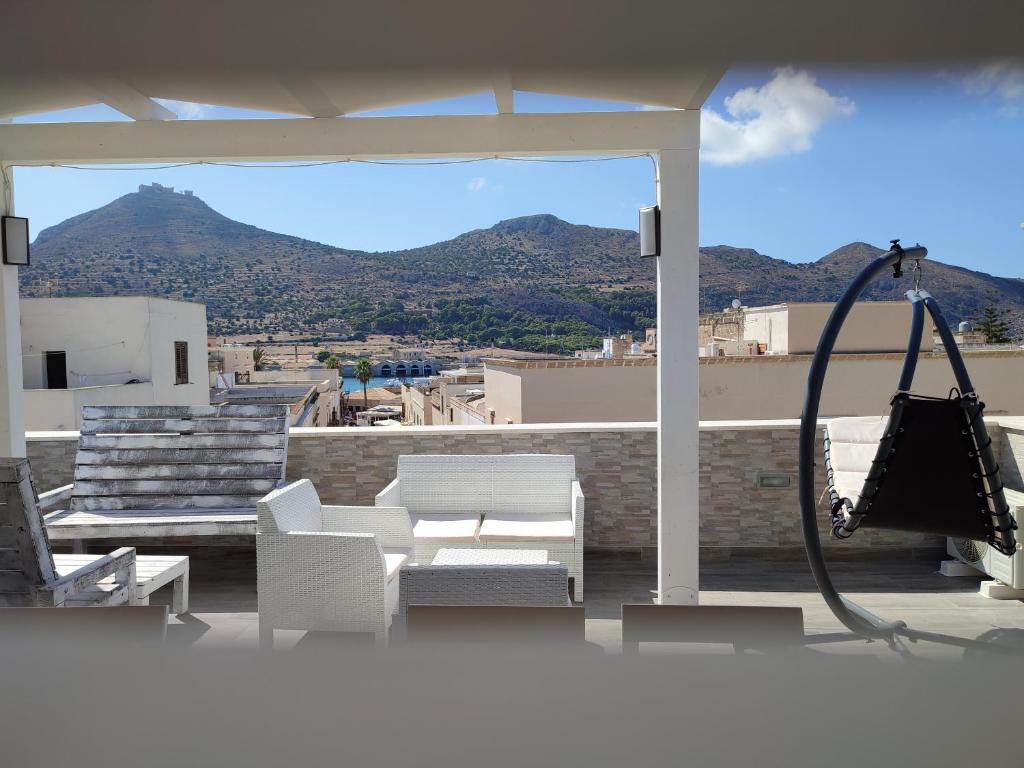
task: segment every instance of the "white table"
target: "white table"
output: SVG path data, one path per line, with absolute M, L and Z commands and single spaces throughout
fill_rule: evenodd
M 431 565 L 546 565 L 550 562 L 547 550 L 502 549 L 442 548 L 436 553 Z
M 149 596 L 157 589 L 173 582 L 172 604 L 169 611 L 175 615 L 188 612 L 189 570 L 189 558 L 185 556 L 136 555 L 136 600 L 139 605 L 149 605 Z M 63 576 L 73 572 L 79 568 L 105 556 L 102 555 L 73 554 L 54 554 L 53 558 L 58 575 Z M 112 576 L 99 583 L 113 582 Z

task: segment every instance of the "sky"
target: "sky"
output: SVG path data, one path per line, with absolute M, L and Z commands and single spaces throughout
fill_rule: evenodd
M 793 261 L 812 261 L 847 243 L 860 240 L 884 247 L 892 237 L 927 245 L 934 259 L 1004 276 L 1024 277 L 1024 65 L 996 63 L 954 70 L 854 71 L 789 66 L 729 70 L 707 101 L 702 116 L 700 244 L 729 244 Z M 260 227 L 342 247 L 374 251 L 400 249 L 437 242 L 508 218 L 544 212 L 578 224 L 637 229 L 637 208 L 655 202 L 654 170 L 650 158 L 645 157 L 582 163 L 542 163 L 489 160 L 476 163 L 431 166 L 348 164 L 309 168 L 196 166 L 176 169 L 100 171 L 57 168 L 17 168 L 14 173 L 16 213 L 29 217 L 33 234 L 64 219 L 105 204 L 152 181 L 190 190 L 226 216 Z M 493 95 L 477 95 L 368 113 L 373 115 L 494 113 Z M 635 109 L 640 107 L 517 92 L 517 112 Z M 183 119 L 269 117 L 243 110 L 165 101 Z M 97 105 L 17 121 L 126 119 L 108 107 Z

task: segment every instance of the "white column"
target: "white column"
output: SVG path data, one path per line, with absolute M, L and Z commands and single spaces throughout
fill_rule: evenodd
M 26 457 L 26 446 L 24 424 L 23 379 L 18 281 L 18 267 L 0 264 L 0 457 Z M 0 174 L 0 214 L 13 214 L 13 170 L 6 166 Z
M 657 277 L 658 465 L 658 601 L 662 604 L 694 604 L 698 602 L 699 546 L 698 482 L 698 360 L 697 337 L 698 309 L 698 149 L 674 149 L 659 152 L 658 203 L 660 207 L 661 235 Z

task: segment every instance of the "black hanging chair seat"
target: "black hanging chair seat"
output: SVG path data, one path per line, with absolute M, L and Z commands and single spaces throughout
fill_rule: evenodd
M 1015 522 L 1007 504 L 991 442 L 983 419 L 984 405 L 977 396 L 951 331 L 933 297 L 916 287 L 906 294 L 912 306 L 911 330 L 907 351 L 888 417 L 835 418 L 827 422 L 824 439 L 826 480 L 831 510 L 831 535 L 847 539 L 860 527 L 924 533 L 985 542 L 1007 556 L 1016 551 Z M 919 264 L 928 251 L 920 246 L 904 249 L 894 240 L 893 247 L 862 270 L 837 303 L 823 330 L 810 367 L 800 433 L 800 471 L 799 486 L 802 527 L 809 563 L 822 595 L 833 612 L 848 628 L 864 636 L 893 640 L 896 635 L 917 636 L 902 622 L 886 622 L 839 594 L 831 580 L 820 544 L 815 488 L 818 411 L 829 360 L 847 314 L 864 290 L 889 267 L 900 278 L 904 261 L 913 261 L 919 279 Z M 925 397 L 911 392 L 923 334 L 926 311 L 931 316 L 953 370 L 956 386 L 946 398 Z
M 998 466 L 984 460 L 991 455 L 980 446 L 974 424 L 982 417 L 983 404 L 954 390 L 948 398 L 935 398 L 901 392 L 892 398 L 890 418 L 862 417 L 832 419 L 826 423 L 824 439 L 826 479 L 832 514 L 832 535 L 845 539 L 860 527 L 915 532 L 984 541 L 1005 554 L 1013 553 L 1012 530 L 1014 524 L 1007 503 L 999 503 L 1000 484 Z

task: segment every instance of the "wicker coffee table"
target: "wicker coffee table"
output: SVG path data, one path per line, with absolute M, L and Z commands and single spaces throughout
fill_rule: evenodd
M 571 604 L 568 597 L 568 569 L 566 565 L 549 562 L 546 550 L 476 549 L 442 548 L 430 565 L 405 565 L 400 572 L 400 612 L 404 614 L 409 605 L 547 606 L 565 606 Z
M 548 552 L 543 550 L 451 548 L 441 548 L 436 554 L 431 565 L 545 565 L 549 563 Z

